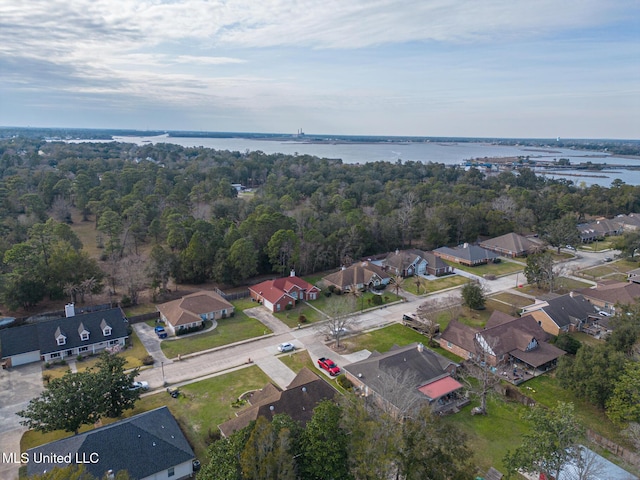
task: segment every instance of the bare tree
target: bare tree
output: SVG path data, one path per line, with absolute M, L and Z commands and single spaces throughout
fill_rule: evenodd
M 394 288 L 396 295 L 400 296 L 399 295 L 399 291 L 402 289 L 405 282 L 405 278 L 400 275 L 395 275 L 392 277 L 393 287 Z
M 355 329 L 358 322 L 358 318 L 352 314 L 356 309 L 357 296 L 346 294 L 341 296 L 333 296 L 331 301 L 328 305 L 325 310 L 328 316 L 321 329 L 321 333 L 325 334 L 328 337 L 334 339 L 336 348 L 340 348 L 340 340 L 350 331 Z
M 640 450 L 640 423 L 634 422 L 630 422 L 627 428 L 622 432 L 626 437 L 630 439 L 632 443 L 636 446 L 636 448 Z
M 596 480 L 602 478 L 603 470 L 603 466 L 596 453 L 582 446 L 578 446 L 575 459 L 563 469 L 562 474 L 563 472 L 562 478 L 568 480 Z
M 131 300 L 132 304 L 135 305 L 138 303 L 139 292 L 145 288 L 147 280 L 146 269 L 147 271 L 145 259 L 138 255 L 132 255 L 123 259 L 121 263 L 123 268 L 122 269 L 121 279 L 127 291 L 127 294 Z
M 372 397 L 375 398 L 380 408 L 386 413 L 396 418 L 402 419 L 414 415 L 426 399 L 417 389 L 420 383 L 418 375 L 415 371 L 408 369 L 390 368 L 380 370 L 376 378 L 368 379 L 368 384 L 379 397 Z
M 506 363 L 504 360 L 497 360 L 496 365 L 492 366 L 495 349 L 497 343 L 495 339 L 481 337 L 479 332 L 474 338 L 474 344 L 475 348 L 474 357 L 463 364 L 462 378 L 470 394 L 479 398 L 480 402 L 479 413 L 487 414 L 487 398 L 494 390 L 496 385 L 500 383 L 500 377 L 495 372 L 501 371 Z

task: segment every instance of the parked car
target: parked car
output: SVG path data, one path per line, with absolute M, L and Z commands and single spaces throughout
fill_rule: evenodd
M 291 343 L 290 342 L 287 342 L 280 344 L 277 348 L 279 352 L 288 352 L 293 351 L 295 350 L 295 346 Z
M 148 382 L 144 381 L 134 381 L 131 386 L 129 390 L 141 390 L 146 391 L 150 388 Z
M 603 316 L 608 317 L 612 315 L 610 313 L 603 310 L 602 310 L 597 313 L 601 316 Z
M 319 367 L 329 372 L 330 375 L 335 376 L 340 373 L 340 369 L 330 358 L 320 357 L 317 362 Z
M 611 257 L 605 257 L 604 260 L 604 262 L 609 262 L 613 261 L 613 258 Z
M 571 245 L 566 245 L 565 248 L 569 250 L 574 251 L 577 249 Z
M 163 326 L 156 326 L 155 328 L 155 332 L 160 339 L 167 338 L 167 333 Z

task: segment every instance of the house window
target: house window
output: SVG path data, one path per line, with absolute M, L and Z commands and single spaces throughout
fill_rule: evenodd
M 280 304 L 276 304 L 276 310 L 279 311 L 281 310 L 281 306 Z
M 50 354 L 50 358 L 56 358 L 60 357 L 60 352 L 55 352 L 57 353 L 52 353 Z
M 168 477 L 171 477 L 175 475 L 175 469 L 174 467 L 170 467 L 168 470 Z
M 119 340 L 111 340 L 110 342 L 109 340 L 109 345 L 114 345 L 119 343 Z
M 66 337 L 62 336 L 59 336 L 57 339 L 57 345 L 60 346 L 65 345 L 66 343 Z
M 84 346 L 86 347 L 81 347 L 79 348 L 79 352 L 84 352 L 88 351 L 88 347 Z
M 81 340 L 84 341 L 89 340 L 89 332 L 85 332 L 87 331 L 83 332 L 82 332 L 81 336 Z
M 447 342 L 447 346 L 448 348 L 452 348 L 452 346 L 451 342 Z
M 112 331 L 111 327 L 105 327 L 103 330 L 103 335 L 106 336 L 110 336 L 112 332 Z

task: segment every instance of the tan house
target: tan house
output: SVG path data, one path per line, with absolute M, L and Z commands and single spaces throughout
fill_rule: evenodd
M 581 295 L 572 292 L 547 301 L 537 302 L 522 309 L 521 314 L 524 315 L 530 314 L 546 332 L 556 336 L 563 332 L 578 331 L 586 324 L 589 323 L 589 317 L 594 317 L 598 315 L 598 309 L 590 303 Z
M 180 299 L 161 304 L 156 307 L 160 314 L 161 319 L 171 333 L 176 334 L 181 331 L 201 326 L 205 320 L 217 320 L 229 317 L 234 315 L 234 306 L 220 295 L 212 291 L 207 291 L 203 290 L 183 297 Z

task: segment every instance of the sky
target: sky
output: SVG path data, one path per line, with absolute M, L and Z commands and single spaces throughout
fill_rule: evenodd
M 11 126 L 285 133 L 303 132 L 316 134 L 488 137 L 640 139 L 640 2 L 634 0 L 65 0 L 0 0 L 0 125 Z

